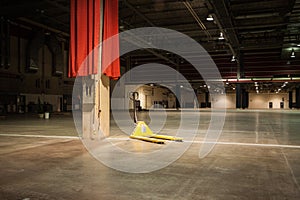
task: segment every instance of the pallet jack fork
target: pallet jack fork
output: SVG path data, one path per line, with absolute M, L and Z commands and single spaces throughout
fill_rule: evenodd
M 171 136 L 165 135 L 161 135 L 153 133 L 152 131 L 144 121 L 139 121 L 137 120 L 136 105 L 136 99 L 138 99 L 138 92 L 133 92 L 129 95 L 132 96 L 129 98 L 133 101 L 134 111 L 134 121 L 136 125 L 135 129 L 131 135 L 130 134 L 130 138 L 135 139 L 151 142 L 159 144 L 164 144 L 165 142 L 165 140 L 178 141 L 183 141 L 183 139 L 178 137 Z

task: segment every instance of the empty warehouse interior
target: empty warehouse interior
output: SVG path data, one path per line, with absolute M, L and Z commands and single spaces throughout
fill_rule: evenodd
M 0 199 L 177 199 L 300 199 L 300 193 L 300 52 L 300 0 L 73 0 L 34 0 L 30 1 L 2 0 L 0 7 Z

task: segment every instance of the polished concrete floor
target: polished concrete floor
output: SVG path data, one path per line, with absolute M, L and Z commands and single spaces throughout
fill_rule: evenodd
M 227 199 L 300 199 L 300 111 L 295 110 L 287 111 L 273 110 L 228 110 L 226 114 L 226 120 L 219 140 L 212 152 L 205 158 L 199 159 L 198 154 L 210 122 L 211 112 L 207 110 L 201 110 L 200 124 L 195 141 L 185 153 L 177 160 L 168 166 L 154 172 L 138 174 L 121 172 L 105 166 L 89 154 L 78 138 L 71 114 L 52 114 L 49 120 L 39 119 L 35 116 L 27 115 L 9 115 L 4 119 L 0 118 L 0 199 L 102 199 Z M 120 146 L 131 148 L 142 146 L 144 151 L 156 150 L 162 146 L 130 139 L 120 131 L 114 122 L 112 122 L 111 137 Z M 180 112 L 170 111 L 167 115 L 167 120 L 162 132 L 170 134 L 177 129 L 180 118 Z M 149 123 L 149 117 L 147 113 L 140 113 L 140 117 Z M 192 113 L 186 114 L 190 119 L 194 117 Z

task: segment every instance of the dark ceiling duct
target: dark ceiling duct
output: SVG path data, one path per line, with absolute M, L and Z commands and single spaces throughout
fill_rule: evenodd
M 46 44 L 50 50 L 52 54 L 52 75 L 55 76 L 62 76 L 63 74 L 63 68 L 64 64 L 63 59 L 63 53 L 61 44 L 56 37 L 52 34 L 46 37 Z
M 39 49 L 44 46 L 45 36 L 43 31 L 38 31 L 28 43 L 27 49 L 26 64 L 26 72 L 31 73 L 35 73 L 38 71 L 39 67 L 38 65 L 39 61 Z
M 0 39 L 1 43 L 0 48 L 0 67 L 5 67 L 3 68 L 7 69 L 9 68 L 11 64 L 10 63 L 10 25 L 9 20 L 5 19 L 6 18 L 1 17 L 0 22 Z
M 289 59 L 292 48 L 295 48 L 295 50 L 297 53 L 299 48 L 298 44 L 300 43 L 299 38 L 299 25 L 300 5 L 300 0 L 295 0 L 295 2 L 293 6 L 290 14 L 288 20 L 288 25 L 287 25 L 284 37 L 284 44 L 282 49 L 281 54 L 282 59 Z
M 26 71 L 32 73 L 34 73 L 38 71 L 38 69 L 42 66 L 38 66 L 39 62 L 39 51 L 45 44 L 48 47 L 52 55 L 52 75 L 55 76 L 62 76 L 64 63 L 63 62 L 63 53 L 61 44 L 58 39 L 54 35 L 50 33 L 45 35 L 44 31 L 43 30 L 36 32 L 36 33 L 33 38 L 29 41 L 27 49 L 27 60 Z

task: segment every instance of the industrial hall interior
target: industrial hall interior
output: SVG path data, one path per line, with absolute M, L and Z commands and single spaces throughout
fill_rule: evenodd
M 94 199 L 109 200 L 153 199 L 161 200 L 178 199 L 182 200 L 199 199 L 207 200 L 226 199 L 300 199 L 300 0 L 69 0 L 0 0 L 0 200 Z

